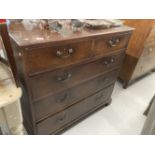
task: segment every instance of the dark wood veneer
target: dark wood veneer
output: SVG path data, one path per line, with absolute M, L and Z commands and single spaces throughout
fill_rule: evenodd
M 37 26 L 30 29 L 25 29 L 30 25 L 26 25 L 22 22 L 17 24 L 13 23 L 9 26 L 9 31 L 13 48 L 14 56 L 16 61 L 18 77 L 20 80 L 20 85 L 23 91 L 23 96 L 21 100 L 25 126 L 29 134 L 57 134 L 66 129 L 96 110 L 110 103 L 112 91 L 122 63 L 127 45 L 133 29 L 128 27 L 124 26 L 102 30 L 93 30 L 85 29 L 80 32 L 73 33 L 69 36 L 64 37 L 59 34 L 46 30 L 40 30 Z M 42 38 L 41 40 L 37 40 L 37 38 Z

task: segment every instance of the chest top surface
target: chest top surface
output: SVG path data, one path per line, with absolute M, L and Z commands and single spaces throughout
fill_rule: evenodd
M 134 29 L 126 26 L 123 26 L 105 29 L 96 30 L 90 29 L 86 29 L 86 28 L 81 31 L 75 32 L 70 31 L 72 30 L 65 31 L 61 33 L 59 33 L 49 30 L 41 29 L 38 25 L 28 22 L 23 22 L 25 21 L 21 22 L 11 23 L 8 27 L 10 37 L 11 37 L 16 44 L 20 47 L 25 47 L 30 46 L 39 45 L 47 43 L 56 42 L 60 42 L 77 39 L 83 38 L 87 38 L 92 37 L 105 35 L 119 33 L 125 33 L 129 32 L 133 30 Z

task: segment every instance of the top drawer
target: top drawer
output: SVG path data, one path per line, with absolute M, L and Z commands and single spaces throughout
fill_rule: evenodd
M 55 70 L 53 69 L 60 68 L 66 66 L 70 64 L 73 64 L 89 58 L 91 57 L 91 49 L 92 41 L 90 40 L 85 40 L 81 42 L 72 43 L 63 45 L 63 44 L 53 46 L 49 47 L 41 48 L 29 49 L 31 50 L 26 51 L 26 56 L 24 60 L 25 60 L 25 66 L 29 75 L 33 75 L 33 73 L 40 73 Z
M 116 36 L 107 37 L 93 38 L 89 40 L 85 40 L 78 42 L 70 43 L 63 45 L 61 42 L 61 44 L 49 47 L 30 49 L 24 53 L 26 53 L 26 57 L 24 58 L 25 62 L 25 66 L 27 71 L 29 75 L 33 75 L 36 73 L 40 73 L 49 71 L 73 64 L 87 60 L 94 56 L 108 54 L 116 50 L 120 50 L 121 49 L 126 48 L 129 39 L 129 35 L 114 35 Z
M 116 51 L 127 47 L 130 36 L 129 34 L 124 34 L 126 35 L 122 34 L 124 35 L 117 35 L 110 37 L 103 38 L 99 38 L 94 40 L 94 45 L 93 47 L 94 55 L 100 55 L 105 54 L 110 52 L 108 51 L 113 51 L 117 50 Z

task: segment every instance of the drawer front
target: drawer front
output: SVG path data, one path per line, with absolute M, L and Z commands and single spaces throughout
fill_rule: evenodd
M 149 57 L 155 56 L 155 44 L 150 44 L 152 45 L 145 46 L 143 51 L 142 56 L 143 57 L 145 58 L 146 56 Z
M 39 134 L 50 134 L 62 128 L 69 123 L 85 115 L 90 111 L 96 108 L 97 106 L 106 104 L 106 101 L 111 98 L 110 97 L 113 89 L 113 85 L 101 91 L 90 97 L 85 99 L 80 102 L 79 102 L 67 109 L 62 112 L 59 113 L 55 115 L 50 117 L 43 121 L 37 124 L 38 135 Z
M 106 57 L 90 63 L 84 64 L 86 65 L 81 65 L 74 67 L 57 70 L 53 72 L 45 74 L 32 78 L 30 78 L 30 86 L 32 90 L 32 96 L 33 100 L 38 100 L 46 97 L 50 95 L 72 87 L 88 80 L 92 79 L 97 76 L 103 74 L 103 73 L 114 69 L 120 67 L 121 64 L 124 57 L 124 51 L 123 53 Z
M 132 79 L 137 78 L 149 72 L 153 69 L 155 68 L 155 44 L 150 44 L 146 46 L 145 46 L 142 54 L 139 60 L 133 75 Z
M 147 55 L 146 57 L 140 58 L 140 59 L 135 69 L 132 79 L 137 78 L 144 75 L 154 69 L 155 69 L 155 56 L 149 58 Z
M 141 64 L 137 66 L 134 72 L 132 79 L 138 78 L 144 75 L 150 71 L 151 69 L 150 70 L 149 66 L 145 66 L 144 64 Z
M 136 66 L 136 70 L 135 68 L 134 72 L 132 76 L 132 80 L 133 79 L 137 78 L 143 75 L 144 73 L 145 68 L 143 67 L 146 67 L 141 64 L 139 64 Z
M 94 55 L 100 55 L 104 54 L 117 50 L 123 49 L 127 47 L 130 36 L 131 35 L 120 35 L 111 37 L 104 38 L 100 38 L 95 40 L 94 43 L 93 49 L 94 53 Z
M 63 67 L 68 65 L 77 63 L 78 62 L 83 61 L 91 57 L 92 54 L 91 49 L 92 41 L 90 40 L 86 40 L 88 41 L 81 41 L 83 42 L 61 45 L 53 46 L 51 47 L 41 48 L 29 50 L 25 52 L 26 54 L 25 66 L 29 75 L 32 75 L 36 73 L 40 73 L 48 71 L 52 71 L 54 69 Z
M 151 44 L 149 45 L 144 47 L 144 49 L 139 61 L 139 65 L 140 63 L 139 67 L 140 65 L 142 69 L 143 67 L 143 70 L 146 70 L 146 72 L 154 68 L 155 68 L 155 44 Z
M 81 100 L 89 96 L 115 82 L 119 72 L 119 70 L 115 70 L 104 75 L 102 75 L 92 80 L 90 80 L 77 86 L 61 92 L 57 94 L 49 96 L 48 98 L 39 101 L 34 103 L 35 115 L 36 121 L 38 121 L 53 114 L 63 110 L 64 109 Z

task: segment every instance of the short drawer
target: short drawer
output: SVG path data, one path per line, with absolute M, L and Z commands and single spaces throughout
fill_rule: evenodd
M 43 121 L 37 124 L 37 130 L 38 134 L 42 134 L 40 135 L 46 134 L 50 134 L 57 131 L 58 130 L 63 128 L 74 121 L 75 120 L 80 119 L 80 118 L 85 116 L 86 115 L 91 111 L 97 107 L 106 104 L 110 99 L 110 97 L 112 93 L 114 85 L 113 85 L 109 87 L 108 87 L 97 93 L 88 98 L 85 99 L 80 102 L 79 102 L 67 109 L 62 112 L 59 113 L 46 119 Z
M 34 77 L 29 79 L 31 89 L 32 91 L 32 96 L 33 100 L 36 100 L 47 97 L 47 96 L 61 91 L 65 89 L 67 89 L 84 82 L 104 73 L 105 72 L 113 70 L 115 68 L 119 68 L 122 62 L 124 55 L 124 51 L 123 53 L 115 55 L 112 55 L 87 64 L 69 68 L 70 67 L 63 69 L 54 71 L 50 73 L 43 74 L 39 76 Z
M 115 70 L 113 71 L 108 73 L 104 75 L 102 75 L 98 77 L 81 84 L 77 86 L 61 92 L 57 94 L 52 95 L 48 97 L 47 98 L 34 103 L 34 108 L 36 121 L 43 119 L 48 116 L 63 110 L 64 109 L 89 96 L 115 82 L 119 72 L 119 70 Z
M 91 50 L 92 42 L 91 40 L 85 40 L 81 42 L 79 42 L 68 44 L 62 45 L 62 44 L 54 46 L 42 48 L 29 49 L 29 50 L 24 53 L 26 53 L 25 62 L 25 66 L 27 71 L 29 75 L 34 75 L 37 73 L 41 73 L 54 70 L 55 69 L 80 62 L 90 58 L 92 54 Z
M 127 48 L 128 42 L 130 38 L 130 35 L 128 34 L 124 35 L 118 35 L 110 37 L 102 38 L 95 39 L 93 49 L 94 55 L 100 55 L 112 52 L 113 51 L 119 50 L 122 49 Z

